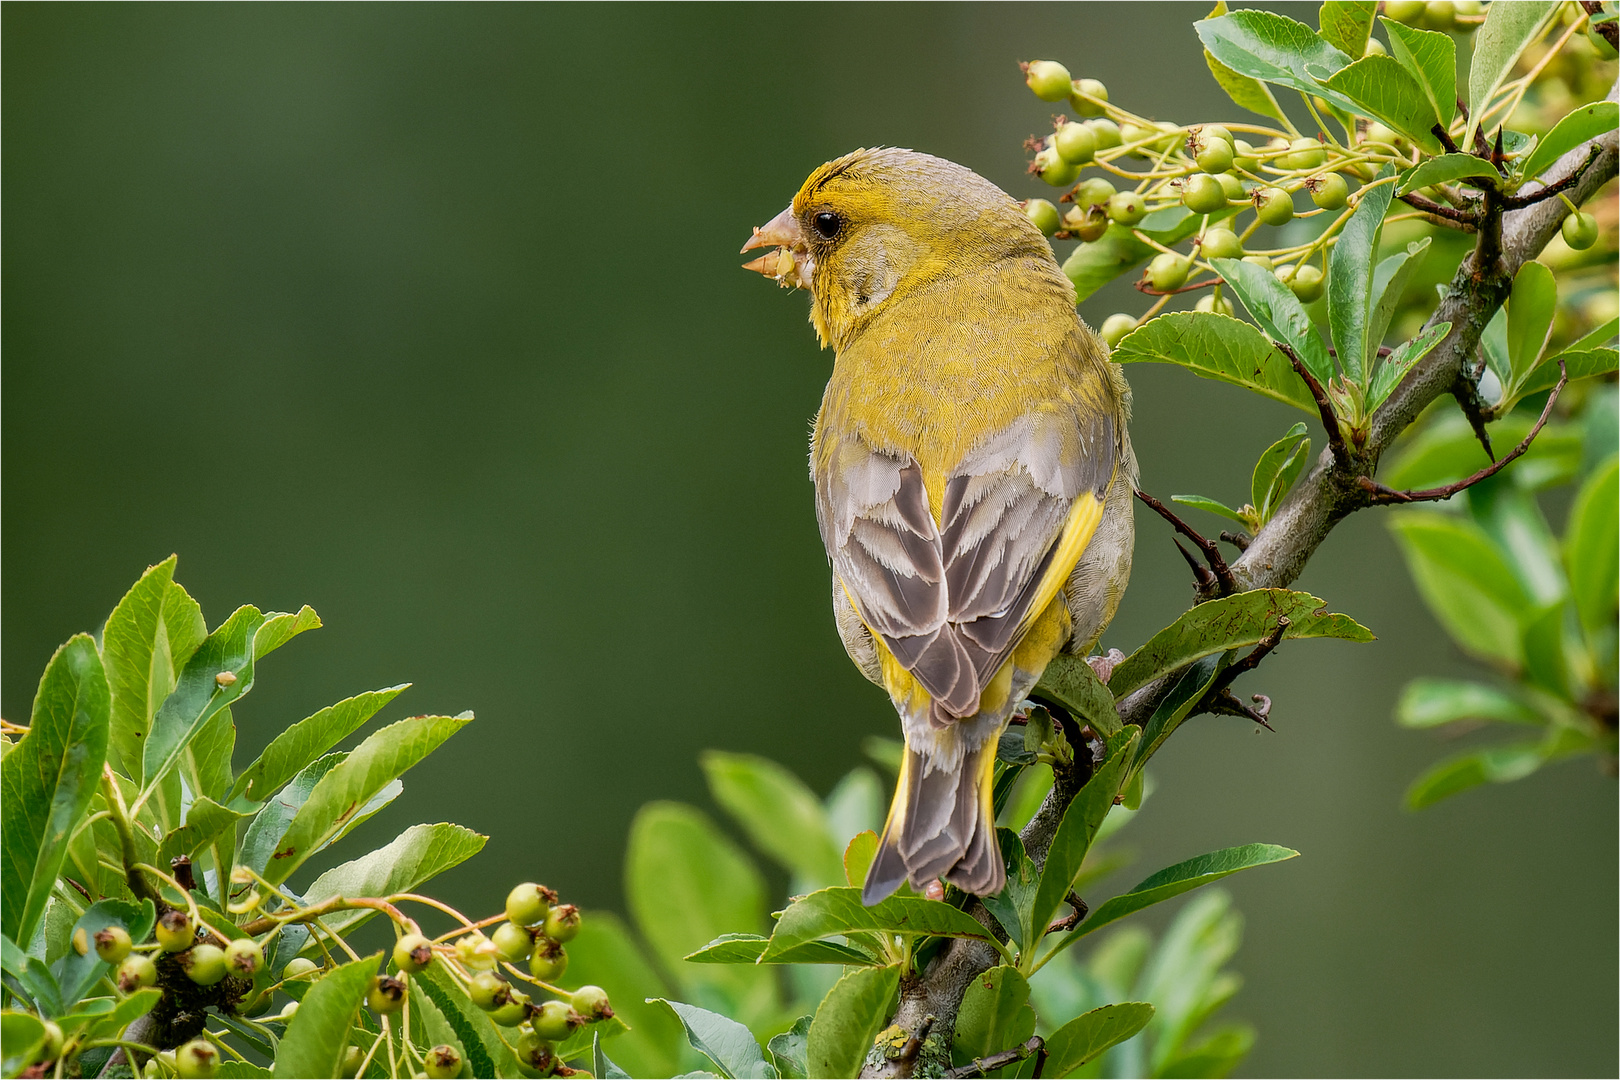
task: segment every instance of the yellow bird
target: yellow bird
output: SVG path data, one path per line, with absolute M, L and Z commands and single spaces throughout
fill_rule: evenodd
M 1045 239 L 1010 196 L 965 167 L 911 150 L 858 150 L 814 170 L 786 210 L 755 232 L 743 250 L 778 247 L 745 267 L 812 293 L 811 323 L 837 358 L 814 425 L 810 459 L 818 522 L 832 569 L 832 601 L 839 634 L 856 667 L 887 691 L 901 718 L 906 750 L 884 834 L 862 890 L 867 905 L 889 896 L 906 880 L 919 890 L 938 877 L 978 896 L 999 893 L 1006 875 L 995 833 L 991 783 L 999 737 L 1045 668 L 1061 650 L 1084 656 L 1112 617 L 1129 577 L 1134 534 L 1131 498 L 1137 471 L 1127 433 L 1130 393 L 1120 369 L 1076 312 L 1076 294 Z

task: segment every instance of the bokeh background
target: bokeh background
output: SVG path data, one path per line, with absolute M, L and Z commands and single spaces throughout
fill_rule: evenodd
M 860 739 L 898 727 L 885 699 L 851 668 L 836 639 L 806 471 L 806 432 L 830 365 L 806 322 L 807 301 L 738 271 L 737 248 L 819 162 L 861 145 L 906 144 L 963 162 L 1023 197 L 1038 194 L 1019 144 L 1051 111 L 1024 90 L 1013 62 L 1048 55 L 1108 84 L 1116 102 L 1159 119 L 1240 119 L 1209 78 L 1190 24 L 1208 5 L 932 6 L 12 5 L 4 9 L 3 711 L 22 719 L 50 651 L 74 631 L 95 628 L 143 567 L 171 553 L 213 623 L 244 601 L 279 610 L 311 603 L 328 625 L 276 655 L 237 715 L 241 761 L 284 725 L 350 693 L 414 679 L 385 717 L 473 708 L 480 720 L 407 779 L 405 796 L 346 842 L 352 855 L 421 820 L 453 820 L 493 835 L 483 854 L 441 881 L 448 900 L 491 911 L 511 882 L 535 876 L 589 907 L 622 907 L 620 857 L 630 816 L 648 798 L 707 802 L 695 757 L 706 746 L 758 752 L 788 763 L 821 792 L 860 758 Z M 1401 791 L 1443 748 L 1391 723 L 1391 703 L 1408 677 L 1468 669 L 1417 600 L 1378 513 L 1364 513 L 1337 529 L 1300 583 L 1377 631 L 1376 644 L 1296 643 L 1247 680 L 1273 696 L 1277 735 L 1227 717 L 1192 721 L 1156 759 L 1157 793 L 1131 831 L 1145 870 L 1224 845 L 1260 840 L 1297 847 L 1305 857 L 1230 881 L 1249 929 L 1234 965 L 1248 981 L 1228 1012 L 1258 1025 L 1252 1075 L 1600 1075 L 1616 1067 L 1616 787 L 1584 760 L 1408 815 Z M 1143 487 L 1241 501 L 1254 456 L 1297 418 L 1285 408 L 1166 367 L 1132 369 Z M 1105 644 L 1130 649 L 1186 606 L 1190 583 L 1161 523 L 1140 514 L 1136 578 Z M 1092 324 L 1143 299 L 1120 284 L 1083 306 Z M 1314 5 L 1278 5 L 1314 25 Z

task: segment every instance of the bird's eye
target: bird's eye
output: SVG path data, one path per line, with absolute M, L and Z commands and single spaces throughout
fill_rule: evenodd
M 837 235 L 841 227 L 841 221 L 837 214 L 829 211 L 821 211 L 814 216 L 813 225 L 818 235 L 823 239 L 830 240 Z

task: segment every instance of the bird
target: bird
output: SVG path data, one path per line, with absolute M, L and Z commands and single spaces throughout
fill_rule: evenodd
M 830 563 L 836 629 L 855 667 L 886 691 L 899 715 L 905 744 L 894 797 L 861 893 L 865 905 L 880 903 L 906 883 L 921 893 L 941 880 L 980 897 L 1001 892 L 1006 874 L 995 830 L 992 788 L 999 739 L 1048 664 L 1062 651 L 1085 657 L 1111 620 L 1129 579 L 1134 537 L 1132 502 L 1138 472 L 1127 429 L 1132 398 L 1122 371 L 1077 313 L 1075 288 L 1057 264 L 1050 244 L 1010 195 L 964 166 L 911 149 L 859 149 L 814 169 L 785 210 L 754 231 L 742 251 L 775 248 L 744 265 L 785 286 L 809 291 L 811 324 L 835 358 L 811 436 L 810 471 L 818 526 Z

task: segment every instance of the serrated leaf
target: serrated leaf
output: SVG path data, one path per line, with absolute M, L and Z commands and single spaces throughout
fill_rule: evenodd
M 1567 153 L 1583 143 L 1615 129 L 1620 120 L 1620 105 L 1612 101 L 1602 101 L 1579 106 L 1563 117 L 1539 142 L 1522 166 L 1521 173 L 1526 179 L 1538 177 Z
M 1218 84 L 1238 106 L 1277 121 L 1290 131 L 1295 129 L 1277 103 L 1269 88 L 1258 80 L 1240 74 L 1219 61 L 1206 47 L 1203 52 L 1207 66 Z M 1207 18 L 1214 18 L 1228 13 L 1225 0 L 1218 0 Z
M 336 896 L 385 896 L 401 892 L 413 892 L 426 882 L 463 862 L 480 851 L 487 840 L 486 836 L 454 824 L 438 823 L 413 825 L 383 847 L 324 872 L 305 891 L 304 900 L 307 905 L 314 905 Z M 323 922 L 333 933 L 347 933 L 377 914 L 373 909 L 335 912 L 323 918 Z
M 1276 629 L 1281 615 L 1290 619 L 1283 638 L 1332 637 L 1355 641 L 1373 641 L 1372 633 L 1348 616 L 1327 613 L 1324 601 L 1307 593 L 1280 589 L 1265 589 L 1242 592 L 1195 606 L 1116 666 L 1108 686 L 1118 699 L 1159 677 L 1198 659 L 1256 643 Z
M 1005 885 L 999 893 L 981 898 L 981 902 L 1008 934 L 1009 939 L 1026 951 L 1037 938 L 1032 920 L 1032 910 L 1041 874 L 1027 855 L 1018 833 L 1009 828 L 999 828 L 997 837 L 1006 873 Z
M 601 1044 L 601 1035 L 600 1031 L 593 1031 L 592 1036 L 592 1066 L 591 1071 L 593 1076 L 610 1080 L 630 1080 L 630 1076 L 606 1056 Z
M 1069 940 L 1077 939 L 1142 909 L 1243 870 L 1287 860 L 1297 856 L 1297 851 L 1272 844 L 1248 844 L 1224 849 L 1194 858 L 1167 868 L 1151 876 L 1126 893 L 1107 900 L 1076 929 Z
M 1176 364 L 1201 377 L 1237 385 L 1317 415 L 1314 401 L 1286 358 L 1252 325 L 1218 313 L 1178 312 L 1158 316 L 1125 336 L 1114 349 L 1111 357 L 1116 363 L 1151 362 Z
M 274 738 L 257 759 L 242 772 L 235 782 L 232 796 L 240 795 L 256 802 L 262 802 L 310 764 L 367 721 L 379 710 L 410 685 L 408 683 L 348 698 L 290 726 Z
M 1318 20 L 1319 36 L 1349 57 L 1359 57 L 1364 54 L 1378 6 L 1376 0 L 1327 0 L 1319 6 Z
M 1570 382 L 1614 373 L 1617 369 L 1617 349 L 1611 347 L 1576 351 L 1572 349 L 1548 358 L 1535 367 L 1515 389 L 1511 397 L 1505 399 L 1496 407 L 1504 411 L 1529 395 L 1550 390 L 1560 378 L 1559 360 L 1562 360 Z M 1543 436 L 1538 436 L 1538 444 Z
M 1231 259 L 1214 259 L 1211 264 L 1243 304 L 1245 309 L 1271 339 L 1285 343 L 1293 348 L 1306 368 L 1325 386 L 1335 372 L 1332 361 L 1312 321 L 1294 294 L 1269 271 L 1253 264 Z M 1314 414 L 1315 406 L 1301 380 L 1294 374 L 1294 382 L 1299 385 L 1298 395 L 1305 403 L 1301 407 Z M 1292 367 L 1284 361 L 1284 365 L 1292 375 Z M 1298 403 L 1290 397 L 1289 403 Z
M 590 911 L 586 913 L 578 934 L 566 947 L 570 961 L 563 986 L 570 989 L 589 984 L 601 986 L 608 994 L 616 1012 L 631 1028 L 611 1039 L 613 1056 L 635 1077 L 670 1076 L 681 1070 L 682 1060 L 696 1057 L 685 1048 L 682 1027 L 668 1009 L 647 1000 L 670 996 L 670 990 L 619 917 L 608 911 Z
M 1559 7 L 1557 0 L 1517 0 L 1511 3 L 1488 6 L 1483 24 L 1474 33 L 1469 82 L 1469 122 L 1459 145 L 1471 147 L 1476 129 L 1489 104 L 1511 73 L 1520 54 L 1537 37 L 1546 21 Z
M 1239 512 L 1214 499 L 1198 495 L 1172 495 L 1171 500 L 1179 504 L 1207 511 L 1229 519 L 1247 528 L 1251 523 Z
M 1195 29 L 1205 48 L 1221 62 L 1240 74 L 1266 82 L 1287 86 L 1307 94 L 1319 94 L 1340 108 L 1351 108 L 1351 103 L 1331 89 L 1324 93 L 1308 71 L 1313 68 L 1329 75 L 1350 63 L 1351 58 L 1302 23 L 1274 13 L 1255 10 L 1240 10 L 1223 16 L 1194 23 Z
M 228 831 L 233 835 L 237 824 L 249 815 L 230 810 L 208 798 L 199 796 L 188 809 L 185 824 L 167 835 L 162 841 L 159 857 L 165 867 L 177 856 L 193 856 Z
M 1145 1002 L 1124 1002 L 1104 1006 L 1089 1011 L 1063 1025 L 1046 1039 L 1047 1071 L 1054 1076 L 1069 1076 L 1084 1065 L 1095 1060 L 1111 1047 L 1132 1037 L 1142 1030 L 1154 1016 L 1154 1006 Z
M 1407 245 L 1406 250 L 1391 255 L 1378 262 L 1373 274 L 1371 292 L 1375 300 L 1368 322 L 1367 337 L 1369 348 L 1375 351 L 1383 342 L 1394 313 L 1405 294 L 1408 282 L 1432 244 L 1432 237 L 1424 237 Z
M 846 884 L 859 887 L 863 885 L 866 876 L 875 857 L 879 844 L 879 839 L 875 830 L 865 830 L 854 836 L 846 847 L 843 859 Z
M 28 733 L 0 759 L 0 874 L 0 930 L 13 941 L 31 941 L 68 853 L 70 838 L 85 814 L 98 784 L 108 749 L 110 694 L 102 663 L 92 637 L 80 633 L 58 648 L 43 672 L 34 699 Z
M 1492 687 L 1473 682 L 1432 678 L 1419 678 L 1407 683 L 1396 705 L 1395 718 L 1401 726 L 1417 729 L 1432 728 L 1459 721 L 1486 720 L 1534 726 L 1543 722 L 1536 712 L 1509 695 Z
M 254 660 L 260 659 L 305 631 L 322 627 L 321 620 L 312 608 L 304 604 L 297 613 L 266 613 L 265 621 L 254 640 Z
M 806 1071 L 810 1078 L 840 1078 L 857 1076 L 866 1054 L 879 1032 L 887 1022 L 891 1005 L 895 998 L 899 979 L 899 967 L 861 968 L 843 976 L 821 1002 L 807 1034 Z
M 322 1077 L 338 1076 L 354 1018 L 373 976 L 377 973 L 381 956 L 377 954 L 339 966 L 321 977 L 310 986 L 280 1041 L 272 1075 L 279 1078 Z
M 894 896 L 869 907 L 862 905 L 859 888 L 846 886 L 819 890 L 794 902 L 781 914 L 761 962 L 771 962 L 791 949 L 819 938 L 862 931 L 882 931 L 907 936 L 926 935 L 990 939 L 990 932 L 968 914 L 943 902 L 905 896 Z
M 1325 77 L 1318 87 L 1333 92 L 1345 101 L 1348 111 L 1381 121 L 1429 153 L 1441 152 L 1441 144 L 1430 129 L 1439 121 L 1434 108 L 1424 89 L 1399 61 L 1388 55 L 1371 55 L 1363 58 Z
M 1500 174 L 1488 161 L 1470 154 L 1458 152 L 1444 154 L 1426 159 L 1417 165 L 1403 172 L 1397 188 L 1398 195 L 1406 195 L 1416 190 L 1436 184 L 1444 184 L 1467 178 L 1482 178 L 1500 179 Z
M 1449 128 L 1456 111 L 1456 45 L 1449 34 L 1410 27 L 1385 17 L 1382 21 L 1388 35 L 1392 54 L 1420 86 L 1442 125 Z
M 178 671 L 207 633 L 199 608 L 171 578 L 178 558 L 173 556 L 149 568 L 115 607 L 102 632 L 101 650 L 111 694 L 110 761 L 127 776 L 140 778 L 144 747 L 153 716 L 174 687 Z
M 1049 696 L 1078 719 L 1090 724 L 1094 730 L 1106 737 L 1117 733 L 1122 726 L 1114 698 L 1085 659 L 1061 653 L 1051 661 L 1041 676 L 1034 692 Z
M 692 1005 L 667 999 L 653 999 L 668 1007 L 680 1021 L 692 1046 L 712 1062 L 722 1078 L 776 1077 L 776 1070 L 766 1059 L 763 1051 L 747 1027 L 729 1018 Z
M 771 940 L 767 937 L 749 934 L 725 934 L 684 958 L 687 962 L 717 964 L 757 964 Z M 805 943 L 767 962 L 785 964 L 832 964 L 864 966 L 882 964 L 881 960 L 866 951 L 828 940 L 820 940 Z
M 834 884 L 842 879 L 840 854 L 831 836 L 826 814 L 819 799 L 796 775 L 775 762 L 759 756 L 708 751 L 699 757 L 712 795 L 746 833 L 754 845 L 810 884 Z
M 1426 328 L 1415 337 L 1398 345 L 1389 356 L 1379 362 L 1367 395 L 1367 408 L 1369 412 L 1375 410 L 1387 399 L 1407 373 L 1442 341 L 1451 330 L 1450 322 L 1442 322 Z
M 1439 512 L 1410 510 L 1392 517 L 1390 524 L 1421 596 L 1442 626 L 1468 651 L 1479 656 L 1518 664 L 1522 659 L 1518 620 L 1529 612 L 1531 603 L 1504 556 L 1479 525 L 1471 520 Z
M 1070 891 L 1099 828 L 1112 807 L 1134 758 L 1140 733 L 1134 727 L 1109 739 L 1106 758 L 1067 807 L 1049 848 L 1028 921 L 1034 930 L 1023 946 L 1027 952 L 1052 920 Z
M 248 825 L 239 854 L 240 863 L 262 874 L 268 868 L 288 826 L 307 800 L 317 783 L 347 757 L 347 753 L 334 753 L 323 756 L 307 766 L 262 807 Z
M 1268 521 L 1298 476 L 1308 458 L 1311 442 L 1304 422 L 1295 424 L 1282 438 L 1275 442 L 1260 455 L 1251 477 L 1251 505 L 1255 508 L 1259 525 Z
M 813 1016 L 800 1016 L 789 1030 L 775 1036 L 769 1040 L 767 1047 L 780 1076 L 787 1080 L 805 1080 L 808 1075 L 808 1035 L 813 1020 Z
M 1203 216 L 1191 214 L 1185 207 L 1175 206 L 1152 213 L 1133 229 L 1111 223 L 1103 237 L 1077 246 L 1062 266 L 1064 271 L 1076 288 L 1078 302 L 1084 301 L 1098 289 L 1157 254 L 1159 249 L 1139 239 L 1134 233 L 1140 232 L 1158 244 L 1171 248 L 1203 228 Z M 1207 216 L 1211 222 L 1225 219 L 1237 213 L 1243 206 L 1235 204 Z
M 1015 967 L 1001 965 L 976 975 L 961 999 L 952 1045 L 952 1059 L 959 1065 L 1020 1045 L 1035 1033 L 1035 1013 L 1028 1003 L 1030 992 L 1027 980 Z
M 412 975 L 410 981 L 413 988 L 419 988 L 433 1003 L 458 1037 L 465 1054 L 466 1067 L 473 1077 L 515 1077 L 523 1075 L 513 1053 L 484 1011 L 473 1005 L 466 993 L 439 964 L 431 964 L 426 968 Z M 309 1075 L 337 1075 L 331 1073 Z
M 1344 226 L 1331 254 L 1327 285 L 1329 322 L 1339 364 L 1347 380 L 1366 386 L 1376 357 L 1378 342 L 1369 338 L 1372 322 L 1375 260 L 1384 218 L 1393 197 L 1392 185 L 1382 184 L 1364 189 L 1355 210 Z M 1387 165 L 1379 175 L 1380 179 L 1393 175 Z
M 1579 619 L 1589 636 L 1596 637 L 1600 631 L 1614 629 L 1620 568 L 1615 554 L 1620 545 L 1620 469 L 1616 457 L 1611 455 L 1584 482 L 1572 505 L 1563 541 L 1563 557 Z

